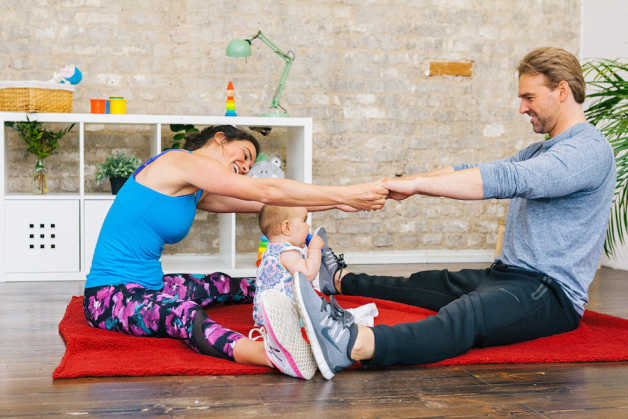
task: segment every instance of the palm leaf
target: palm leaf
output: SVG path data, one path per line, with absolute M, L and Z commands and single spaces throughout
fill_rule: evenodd
M 587 120 L 598 127 L 605 136 L 613 148 L 617 170 L 617 181 L 604 248 L 606 255 L 610 257 L 614 254 L 618 246 L 622 245 L 628 235 L 628 82 L 625 78 L 628 73 L 628 64 L 619 60 L 611 60 L 606 59 L 584 63 L 583 69 L 588 88 L 594 91 L 587 97 L 592 101 L 585 111 Z

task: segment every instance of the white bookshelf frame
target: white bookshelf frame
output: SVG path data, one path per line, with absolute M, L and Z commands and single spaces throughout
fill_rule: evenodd
M 0 281 L 84 280 L 89 270 L 91 255 L 85 255 L 89 244 L 86 235 L 86 202 L 113 202 L 114 196 L 110 194 L 85 194 L 85 124 L 120 125 L 154 125 L 154 131 L 151 144 L 151 155 L 162 149 L 161 132 L 163 124 L 192 124 L 201 126 L 226 124 L 245 127 L 256 126 L 287 128 L 287 177 L 308 183 L 312 180 L 312 118 L 236 117 L 212 116 L 115 114 L 45 113 L 32 113 L 0 112 Z M 79 193 L 20 194 L 8 193 L 6 139 L 4 121 L 25 121 L 27 116 L 32 120 L 50 123 L 76 123 L 79 137 Z M 26 206 L 41 205 L 44 213 L 46 203 L 57 201 L 78 202 L 79 213 L 73 215 L 79 224 L 79 247 L 78 268 L 65 271 L 51 271 L 41 264 L 35 254 L 22 273 L 8 267 L 15 243 L 22 239 L 8 236 L 10 220 L 8 216 L 7 203 L 11 202 Z M 255 275 L 254 255 L 236 255 L 236 214 L 219 214 L 219 250 L 218 254 L 180 255 L 164 255 L 162 261 L 165 272 L 207 272 L 220 271 L 237 276 Z M 91 231 L 99 230 L 100 226 L 89 225 Z

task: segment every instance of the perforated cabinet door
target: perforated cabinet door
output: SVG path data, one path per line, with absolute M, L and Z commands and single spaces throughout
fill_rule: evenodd
M 5 201 L 6 209 L 6 224 L 5 250 L 6 272 L 79 272 L 79 200 L 47 200 L 13 200 Z
M 86 272 L 89 272 L 91 268 L 91 264 L 97 240 L 104 220 L 113 202 L 112 200 L 90 200 L 84 202 L 85 208 L 85 260 Z

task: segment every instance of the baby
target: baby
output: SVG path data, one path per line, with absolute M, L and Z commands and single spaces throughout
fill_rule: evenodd
M 267 205 L 261 209 L 258 219 L 261 231 L 268 239 L 267 248 L 263 255 L 257 271 L 253 316 L 256 326 L 260 326 L 264 324 L 260 309 L 260 296 L 265 290 L 276 289 L 293 300 L 292 281 L 293 274 L 302 271 L 310 282 L 314 280 L 318 274 L 321 266 L 323 248 L 326 247 L 325 240 L 318 235 L 324 235 L 320 229 L 312 236 L 307 247 L 305 247 L 309 232 L 309 226 L 307 222 L 307 210 L 302 207 L 283 207 Z
M 328 247 L 325 228 L 318 228 L 307 242 L 309 233 L 306 207 L 282 207 L 266 205 L 260 211 L 258 219 L 261 231 L 267 237 L 268 241 L 257 271 L 254 300 L 253 317 L 256 326 L 250 332 L 248 337 L 255 340 L 262 336 L 269 359 L 277 369 L 291 376 L 306 379 L 312 378 L 317 368 L 309 343 L 304 340 L 300 332 L 300 319 L 294 302 L 293 283 L 293 274 L 304 275 L 312 283 L 319 276 L 319 288 L 324 291 L 334 289 L 334 278 L 340 278 L 346 265 L 342 254 L 337 255 Z M 358 324 L 371 326 L 378 310 L 372 302 L 354 309 L 346 309 Z M 260 336 L 252 337 L 257 330 Z

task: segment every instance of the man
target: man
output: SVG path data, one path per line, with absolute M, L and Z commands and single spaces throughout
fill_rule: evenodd
M 335 304 L 322 301 L 311 289 L 307 280 L 298 277 L 295 283 L 295 297 L 319 368 L 326 379 L 358 360 L 367 365 L 416 364 L 434 362 L 461 354 L 473 347 L 509 344 L 570 331 L 578 327 L 602 250 L 616 178 L 613 153 L 608 143 L 595 127 L 586 122 L 582 107 L 585 95 L 585 86 L 579 61 L 572 54 L 560 48 L 540 48 L 529 53 L 518 66 L 520 113 L 529 115 L 533 131 L 550 135 L 547 140 L 533 144 L 508 159 L 477 165 L 463 164 L 429 173 L 388 181 L 384 184 L 390 191 L 389 198 L 401 200 L 415 194 L 473 200 L 496 198 L 511 199 L 507 220 L 503 250 L 490 268 L 478 270 L 416 272 L 408 277 L 387 277 L 343 272 L 344 263 L 334 258 L 325 260 L 320 274 L 321 288 L 326 295 L 339 293 L 380 298 L 428 308 L 439 312 L 423 321 L 392 326 L 380 325 L 370 328 L 355 325 L 350 315 Z

